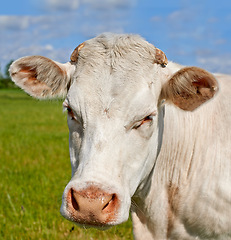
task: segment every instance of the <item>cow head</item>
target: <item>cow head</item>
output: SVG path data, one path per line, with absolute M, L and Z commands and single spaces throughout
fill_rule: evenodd
M 69 63 L 61 64 L 40 56 L 25 57 L 13 62 L 10 71 L 13 81 L 31 95 L 38 98 L 65 96 L 64 107 L 67 111 L 69 131 L 70 156 L 72 168 L 72 177 L 64 191 L 61 212 L 64 217 L 77 223 L 93 226 L 111 226 L 127 220 L 131 203 L 131 199 L 135 192 L 145 184 L 153 168 L 159 150 L 161 146 L 161 136 L 163 128 L 163 102 L 169 102 L 184 110 L 193 110 L 209 99 L 213 97 L 218 87 L 215 78 L 209 73 L 204 70 L 194 67 L 183 68 L 174 72 L 167 64 L 167 60 L 164 53 L 138 36 L 124 35 L 101 35 L 96 38 L 87 41 L 76 48 L 72 55 Z

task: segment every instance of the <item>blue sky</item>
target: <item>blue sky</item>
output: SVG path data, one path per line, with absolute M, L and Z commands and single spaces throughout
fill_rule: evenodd
M 161 1 L 153 0 L 30 0 L 5 0 L 1 2 L 0 17 L 0 62 L 2 69 L 12 59 L 16 59 L 23 56 L 30 55 L 42 55 L 61 62 L 67 62 L 73 49 L 82 42 L 103 32 L 130 33 L 139 34 L 165 52 L 169 60 L 177 62 L 184 65 L 193 65 L 202 67 L 213 72 L 218 72 L 231 73 L 231 1 L 227 0 L 165 0 Z

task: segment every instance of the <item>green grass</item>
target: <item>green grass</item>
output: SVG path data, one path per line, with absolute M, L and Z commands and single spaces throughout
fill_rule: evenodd
M 132 228 L 130 220 L 122 225 L 114 227 L 106 231 L 101 231 L 93 229 L 84 230 L 78 227 L 66 220 L 60 215 L 59 210 L 61 205 L 62 193 L 71 176 L 71 167 L 69 162 L 68 141 L 68 130 L 66 122 L 66 116 L 62 111 L 62 101 L 39 101 L 31 98 L 19 90 L 0 90 L 0 197 L 0 239 L 20 240 L 31 239 L 98 239 L 96 240 L 111 239 L 115 240 L 122 239 L 127 240 L 132 239 Z

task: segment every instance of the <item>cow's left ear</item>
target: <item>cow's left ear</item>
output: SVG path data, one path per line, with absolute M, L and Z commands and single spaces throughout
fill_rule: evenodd
M 214 76 L 210 73 L 200 68 L 194 67 L 187 67 L 181 69 L 172 76 L 169 81 L 166 82 L 162 88 L 160 98 L 161 100 L 165 99 L 167 102 L 171 102 L 180 108 L 187 111 L 193 111 L 202 104 L 213 97 L 218 90 L 218 84 Z
M 66 94 L 71 83 L 73 72 L 74 74 L 76 66 L 70 63 L 62 64 L 54 61 L 45 57 L 39 56 L 27 56 L 29 57 L 24 57 L 17 60 L 12 64 L 9 70 L 12 80 L 21 88 L 32 96 L 40 99 L 45 98 L 64 97 Z

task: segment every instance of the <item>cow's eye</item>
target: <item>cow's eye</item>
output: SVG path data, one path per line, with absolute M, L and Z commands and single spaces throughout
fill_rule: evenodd
M 69 116 L 70 116 L 72 120 L 75 120 L 75 117 L 73 112 L 71 108 L 69 106 L 65 109 L 67 109 L 67 112 Z
M 137 129 L 141 127 L 141 126 L 148 123 L 152 123 L 153 119 L 153 116 L 155 115 L 151 115 L 147 116 L 142 120 L 136 123 L 134 127 L 132 128 Z
M 68 106 L 67 102 L 64 102 L 63 105 L 64 111 L 67 111 L 68 115 L 70 116 L 71 120 L 76 120 L 76 118 L 73 111 L 69 105 Z
M 153 122 L 154 117 L 157 115 L 157 111 L 153 111 L 152 113 L 141 120 L 136 122 L 136 124 L 134 124 L 132 128 L 135 129 L 137 129 L 144 125 L 149 126 L 151 126 Z

